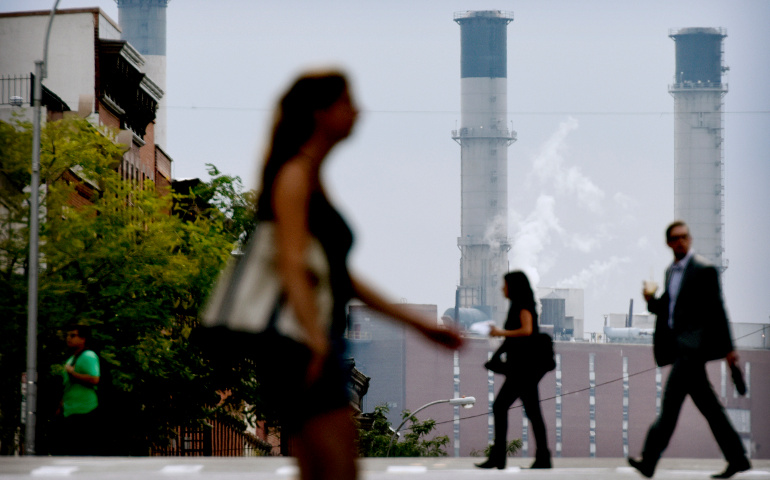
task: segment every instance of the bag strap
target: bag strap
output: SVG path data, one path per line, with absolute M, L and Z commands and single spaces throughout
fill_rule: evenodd
M 83 352 L 85 352 L 85 348 L 84 350 L 77 352 L 73 355 L 73 359 L 71 364 L 73 367 L 74 368 L 78 360 L 79 359 Z
M 87 351 L 85 348 L 83 351 L 77 352 L 73 355 L 73 359 L 71 365 L 74 368 L 77 362 L 81 355 Z M 97 390 L 97 386 L 96 385 L 84 384 L 79 381 L 75 382 L 88 387 L 89 387 L 95 390 Z M 97 356 L 97 361 L 99 361 L 100 363 L 100 369 L 101 367 L 101 363 L 100 359 L 99 355 L 94 352 Z

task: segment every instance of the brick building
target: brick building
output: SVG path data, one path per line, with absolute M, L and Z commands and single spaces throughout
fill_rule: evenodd
M 45 90 L 61 99 L 64 111 L 71 110 L 86 118 L 97 127 L 109 127 L 118 132 L 114 141 L 126 145 L 126 151 L 118 168 L 123 177 L 141 187 L 149 180 L 153 181 L 161 192 L 169 191 L 171 183 L 171 158 L 155 142 L 155 121 L 158 105 L 164 93 L 144 72 L 145 60 L 130 44 L 122 40 L 120 27 L 100 9 L 95 8 L 57 10 L 50 37 Z M 0 13 L 0 43 L 3 47 L 3 53 L 0 57 L 0 76 L 19 82 L 31 84 L 35 61 L 42 57 L 44 39 L 50 11 Z M 12 91 L 4 92 L 0 101 L 0 109 L 11 109 L 11 96 L 16 96 L 24 109 L 31 106 L 31 88 L 22 85 Z M 48 114 L 48 107 L 42 118 L 57 119 Z M 44 102 L 47 108 L 52 102 Z
M 417 333 L 398 324 L 389 322 L 363 306 L 351 306 L 350 348 L 358 368 L 371 379 L 369 391 L 363 405 L 364 411 L 372 411 L 376 405 L 384 403 L 391 407 L 390 420 L 399 424 L 402 409 L 415 410 L 428 402 L 463 395 L 476 397 L 476 405 L 468 410 L 438 404 L 418 414 L 421 419 L 432 418 L 438 422 L 437 435 L 447 435 L 461 457 L 483 449 L 493 439 L 491 401 L 502 384 L 503 376 L 489 374 L 482 366 L 497 344 L 487 338 L 467 337 L 465 348 L 456 355 L 429 344 Z M 542 409 L 547 428 L 549 445 L 555 457 L 621 457 L 639 454 L 648 428 L 655 418 L 669 369 L 655 367 L 651 345 L 612 343 L 556 342 L 557 368 L 544 377 L 539 388 Z M 749 390 L 746 397 L 737 396 L 725 362 L 717 361 L 708 364 L 708 373 L 716 392 L 753 458 L 770 459 L 770 349 L 738 348 Z M 719 458 L 721 454 L 705 420 L 689 398 L 685 404 L 666 456 L 689 458 Z M 509 439 L 522 438 L 524 445 L 522 456 L 532 456 L 523 410 L 517 400 L 510 412 Z M 419 305 L 415 307 L 429 314 L 436 306 Z M 756 325 L 756 331 L 762 332 L 763 325 Z

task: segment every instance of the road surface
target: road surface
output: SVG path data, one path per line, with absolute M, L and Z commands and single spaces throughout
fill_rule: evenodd
M 294 459 L 281 457 L 151 457 L 0 457 L 0 480 L 58 479 L 129 480 L 175 480 L 179 479 L 206 480 L 292 480 L 298 478 Z M 531 459 L 513 457 L 506 470 L 483 470 L 472 467 L 480 458 L 432 458 L 360 459 L 361 480 L 435 480 L 500 479 L 523 480 L 533 479 L 594 480 L 635 480 L 643 478 L 622 459 L 554 458 L 554 470 L 528 470 Z M 654 479 L 666 480 L 709 479 L 711 474 L 724 470 L 725 463 L 718 459 L 664 459 L 660 463 Z M 770 460 L 753 460 L 753 470 L 736 475 L 735 479 L 770 480 Z

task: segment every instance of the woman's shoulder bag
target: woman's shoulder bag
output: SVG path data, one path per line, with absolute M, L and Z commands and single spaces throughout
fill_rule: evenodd
M 270 331 L 300 343 L 307 343 L 307 335 L 290 305 L 286 302 L 282 283 L 277 267 L 277 253 L 274 222 L 262 221 L 257 227 L 242 255 L 234 257 L 219 276 L 201 316 L 201 324 L 206 327 L 258 335 Z M 325 252 L 316 238 L 312 236 L 305 252 L 307 271 L 315 286 L 315 297 L 318 314 L 318 320 L 325 331 L 330 329 L 333 300 L 329 278 L 329 266 Z

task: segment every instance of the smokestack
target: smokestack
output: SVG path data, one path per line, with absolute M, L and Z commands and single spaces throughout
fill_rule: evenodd
M 122 32 L 122 38 L 130 43 L 145 59 L 145 74 L 165 92 L 160 100 L 155 122 L 155 143 L 166 148 L 166 108 L 167 102 L 165 93 L 166 89 L 166 10 L 169 0 L 116 0 L 119 11 L 119 22 Z
M 676 45 L 676 66 L 674 84 L 669 86 L 669 91 L 674 99 L 675 168 L 674 173 L 674 217 L 685 221 L 689 226 L 693 241 L 693 249 L 723 271 L 727 264 L 723 258 L 724 246 L 724 201 L 723 98 L 727 91 L 727 84 L 722 84 L 721 76 L 728 68 L 723 65 L 723 40 L 726 36 L 725 30 L 720 28 L 685 28 L 669 33 Z
M 626 321 L 626 325 L 624 327 L 629 328 L 633 326 L 633 297 L 630 301 L 629 312 Z
M 507 147 L 515 141 L 515 132 L 509 131 L 507 124 L 507 25 L 514 20 L 512 12 L 492 11 L 466 11 L 455 13 L 454 20 L 461 27 L 461 128 L 452 132 L 452 137 L 461 147 L 461 237 L 457 238 L 461 255 L 459 295 L 461 307 L 474 307 L 483 310 L 499 325 L 504 322 L 508 301 L 501 295 L 502 277 L 508 269 L 507 253 L 510 249 L 507 221 Z

